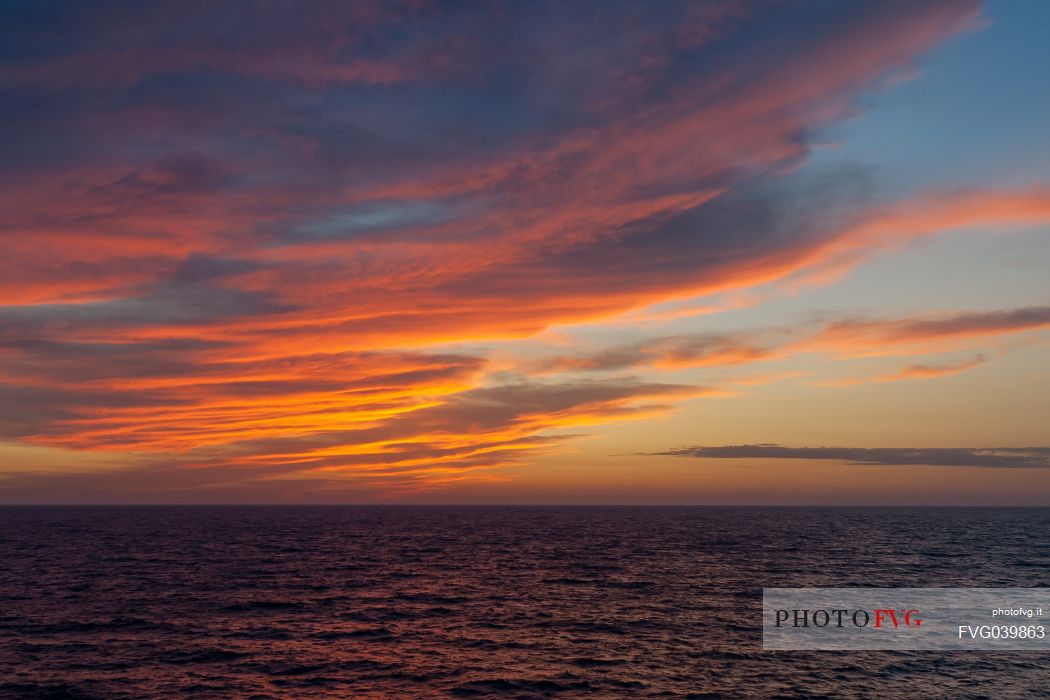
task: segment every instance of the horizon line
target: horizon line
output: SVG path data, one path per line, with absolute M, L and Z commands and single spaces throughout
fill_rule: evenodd
M 97 503 L 69 502 L 47 503 L 0 503 L 0 508 L 35 507 L 287 507 L 291 508 L 318 507 L 408 507 L 431 508 L 466 507 L 489 508 L 695 508 L 939 508 L 1050 508 L 1050 504 L 854 504 L 847 503 L 835 504 L 736 503 L 732 504 L 702 503 L 538 503 L 429 503 L 407 502 L 373 503 L 286 503 L 260 502 L 226 503 L 155 502 L 149 503 L 123 503 L 119 502 Z

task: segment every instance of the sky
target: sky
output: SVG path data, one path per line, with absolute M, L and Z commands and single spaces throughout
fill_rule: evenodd
M 1050 505 L 1050 80 L 1049 5 L 1039 0 L 622 2 L 244 2 L 12 2 L 0 12 L 0 503 L 622 503 L 659 504 Z

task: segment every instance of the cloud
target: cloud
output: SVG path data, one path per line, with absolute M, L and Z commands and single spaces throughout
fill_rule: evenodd
M 126 89 L 144 82 L 189 73 L 227 73 L 245 77 L 311 83 L 388 83 L 412 78 L 414 73 L 433 67 L 445 35 L 429 43 L 424 32 L 398 38 L 397 29 L 413 20 L 426 22 L 428 14 L 413 7 L 411 3 L 311 2 L 308 9 L 293 3 L 250 2 L 240 9 L 236 23 L 216 16 L 213 8 L 202 2 L 163 2 L 148 6 L 110 2 L 91 8 L 66 7 L 62 12 L 46 14 L 18 8 L 8 13 L 9 38 L 16 58 L 0 70 L 0 84 L 31 89 Z M 368 46 L 370 34 L 385 33 L 386 54 Z M 136 26 L 135 32 L 126 31 L 127 26 Z
M 755 362 L 772 356 L 774 351 L 749 341 L 742 333 L 740 337 L 715 334 L 669 336 L 614 346 L 591 354 L 574 356 L 568 355 L 548 357 L 526 363 L 530 370 L 543 373 L 552 372 L 607 371 L 643 366 L 664 369 L 672 369 L 684 367 L 725 366 Z
M 19 41 L 52 36 L 64 22 L 82 29 L 78 44 L 45 43 L 55 55 L 28 53 L 17 70 L 54 71 L 67 82 L 52 85 L 39 77 L 5 96 L 33 120 L 9 124 L 10 142 L 34 149 L 13 173 L 4 226 L 32 244 L 6 240 L 5 297 L 24 303 L 108 300 L 163 282 L 188 256 L 234 257 L 259 268 L 227 282 L 322 319 L 344 319 L 349 311 L 337 300 L 354 298 L 363 321 L 385 320 L 378 331 L 431 333 L 426 316 L 392 312 L 423 305 L 447 308 L 439 322 L 451 332 L 472 327 L 509 335 L 534 332 L 553 322 L 593 317 L 687 290 L 748 285 L 794 272 L 834 226 L 805 212 L 840 210 L 847 193 L 750 180 L 806 156 L 809 130 L 834 116 L 827 104 L 851 99 L 890 68 L 910 62 L 923 49 L 973 22 L 977 5 L 887 3 L 765 16 L 746 9 L 698 12 L 686 4 L 655 10 L 605 3 L 573 17 L 536 7 L 513 26 L 453 9 L 352 9 L 319 2 L 309 19 L 278 3 L 259 8 L 254 36 L 220 23 L 198 34 L 206 7 L 137 9 L 142 33 L 130 38 L 108 14 L 62 17 L 45 25 L 32 15 L 23 19 Z M 292 67 L 319 51 L 337 61 L 377 44 L 396 57 L 424 35 L 447 47 L 449 67 L 381 90 L 269 81 L 267 73 L 240 70 L 259 56 Z M 99 98 L 100 84 L 75 82 L 83 56 L 102 57 L 137 84 L 132 92 L 122 79 L 111 86 L 122 98 Z M 507 302 L 537 312 L 504 322 Z M 98 151 L 83 151 L 83 132 L 97 132 Z M 778 42 L 786 21 L 797 34 L 799 44 Z M 107 71 L 89 64 L 84 79 L 104 80 Z M 370 309 L 369 290 L 394 287 Z M 43 264 L 36 252 L 46 244 L 57 256 Z M 331 332 L 359 333 L 352 323 Z M 788 79 L 807 66 L 805 81 Z
M 943 40 L 976 25 L 979 3 L 882 2 L 762 8 L 745 3 L 528 3 L 486 7 L 423 3 L 253 2 L 234 17 L 205 2 L 14 8 L 5 18 L 0 90 L 0 361 L 0 436 L 27 444 L 134 454 L 145 485 L 221 490 L 238 481 L 304 479 L 317 487 L 356 472 L 407 488 L 482 472 L 556 443 L 551 433 L 582 424 L 650 415 L 706 390 L 619 377 L 593 382 L 495 382 L 485 357 L 434 351 L 439 343 L 528 336 L 556 324 L 595 319 L 682 295 L 751 286 L 851 266 L 875 250 L 964 225 L 1021 225 L 1050 220 L 1050 198 L 1044 190 L 929 195 L 900 203 L 874 203 L 869 177 L 855 170 L 811 177 L 797 172 L 815 131 L 854 112 L 859 98 Z M 536 373 L 748 363 L 780 351 L 777 340 L 702 334 L 553 359 Z M 824 347 L 895 337 L 910 330 L 845 325 L 817 339 Z M 1041 321 L 983 319 L 1018 329 Z M 118 489 L 118 476 L 94 481 Z
M 718 334 L 710 333 L 668 335 L 606 346 L 596 351 L 523 359 L 520 364 L 530 371 L 539 373 L 612 371 L 630 368 L 675 369 L 694 367 L 728 367 L 784 358 L 798 353 L 813 352 L 843 357 L 937 353 L 982 341 L 989 337 L 1042 330 L 1050 327 L 1050 307 L 1025 307 L 1017 309 L 930 314 L 892 319 L 845 318 L 825 323 L 822 327 L 808 328 L 803 324 Z M 914 364 L 875 379 L 884 381 L 941 376 L 959 373 L 985 363 L 986 357 L 979 355 L 971 359 L 947 365 Z M 864 379 L 848 379 L 835 384 L 862 383 Z
M 926 379 L 954 375 L 984 364 L 987 358 L 980 355 L 968 360 L 945 365 L 914 364 L 907 366 L 894 373 L 877 377 L 875 381 L 893 381 L 905 379 Z
M 403 496 L 463 480 L 499 479 L 492 469 L 548 450 L 579 433 L 537 434 L 551 429 L 574 430 L 586 425 L 649 416 L 667 411 L 672 400 L 713 393 L 704 387 L 651 383 L 623 377 L 584 382 L 544 383 L 529 380 L 444 394 L 426 402 L 413 397 L 401 405 L 370 385 L 374 401 L 388 401 L 388 407 L 354 406 L 330 420 L 321 420 L 318 398 L 305 403 L 315 414 L 287 429 L 279 423 L 290 419 L 288 408 L 304 404 L 294 396 L 286 405 L 263 405 L 264 415 L 221 402 L 215 405 L 196 405 L 180 412 L 167 405 L 155 413 L 144 401 L 126 419 L 78 427 L 80 434 L 155 453 L 153 457 L 140 457 L 132 469 L 89 470 L 78 473 L 19 472 L 0 474 L 0 499 L 40 502 L 75 500 L 138 502 L 203 497 L 206 501 L 240 493 L 234 500 L 292 501 Z M 30 407 L 23 422 L 13 427 L 0 422 L 0 429 L 22 429 L 37 421 L 70 420 L 69 414 L 37 416 Z M 65 428 L 41 443 L 69 446 Z M 117 410 L 127 399 L 112 399 L 99 407 Z M 396 381 L 399 395 L 416 391 L 405 381 Z M 194 442 L 175 452 L 186 432 L 194 434 Z M 12 396 L 10 400 L 32 407 L 32 397 Z M 66 392 L 48 405 L 77 399 Z
M 834 460 L 856 465 L 893 466 L 928 466 L 1014 468 L 1050 468 L 1050 447 L 944 448 L 907 448 L 789 447 L 773 444 L 751 444 L 753 445 L 705 446 L 690 447 L 649 454 L 703 458 L 734 459 L 775 459 Z
M 1005 310 L 968 312 L 891 320 L 842 320 L 831 324 L 807 342 L 810 347 L 841 351 L 869 347 L 873 349 L 937 343 L 943 345 L 958 341 L 997 335 L 1050 328 L 1050 307 L 1039 306 Z
M 0 398 L 5 416 L 10 415 L 19 429 L 3 436 L 33 443 L 92 449 L 181 450 L 262 435 L 298 434 L 327 430 L 340 423 L 371 424 L 432 404 L 442 396 L 466 389 L 485 363 L 470 356 L 397 352 L 367 353 L 329 353 L 249 359 L 243 349 L 222 346 L 184 347 L 170 341 L 126 348 L 119 343 L 42 347 L 33 345 L 31 354 L 15 353 L 0 377 Z

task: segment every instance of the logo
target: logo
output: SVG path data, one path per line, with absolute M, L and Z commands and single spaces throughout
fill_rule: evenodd
M 859 627 L 888 628 L 897 629 L 904 628 L 908 629 L 921 627 L 920 609 L 875 609 L 871 611 L 864 609 L 795 609 L 775 609 L 775 627 L 814 627 L 818 628 L 833 627 L 841 628 L 848 625 Z

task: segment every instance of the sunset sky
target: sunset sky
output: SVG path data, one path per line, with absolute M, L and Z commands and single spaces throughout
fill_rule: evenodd
M 1050 4 L 1040 0 L 816 2 L 248 2 L 25 2 L 0 9 L 0 503 L 638 503 L 1050 505 Z

